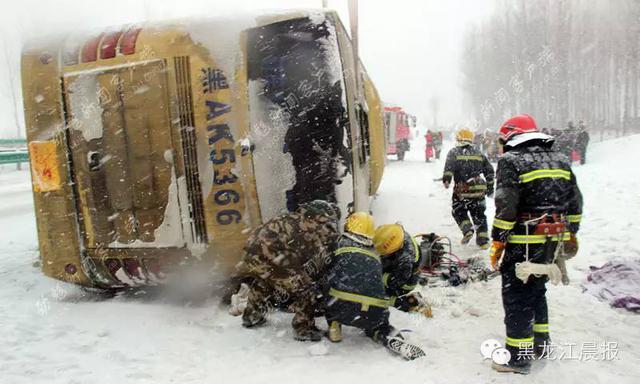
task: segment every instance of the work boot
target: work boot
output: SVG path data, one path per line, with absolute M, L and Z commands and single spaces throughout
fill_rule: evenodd
M 501 365 L 494 362 L 492 363 L 492 367 L 495 371 L 503 373 L 514 373 L 526 375 L 530 373 L 531 365 L 530 361 L 522 360 L 517 361 L 511 361 L 505 365 Z
M 478 244 L 478 245 L 482 250 L 486 250 L 489 249 L 490 245 L 489 242 L 485 242 L 485 243 Z
M 528 350 L 521 350 L 520 348 L 507 345 L 505 353 L 509 352 L 510 358 L 507 364 L 499 364 L 495 361 L 502 356 L 494 356 L 493 359 L 492 367 L 495 371 L 505 373 L 514 373 L 526 375 L 530 372 L 531 363 L 533 356 L 529 356 L 526 352 Z
M 328 335 L 328 337 L 331 342 L 341 342 L 342 340 L 342 330 L 341 325 L 340 323 L 336 321 L 332 321 L 329 326 Z
M 468 244 L 474 234 L 474 232 L 475 231 L 471 230 L 467 232 L 466 232 L 463 237 L 461 241 L 461 244 L 464 245 Z
M 322 336 L 322 332 L 315 326 L 311 328 L 294 329 L 294 339 L 298 341 L 309 341 L 316 342 L 321 340 Z

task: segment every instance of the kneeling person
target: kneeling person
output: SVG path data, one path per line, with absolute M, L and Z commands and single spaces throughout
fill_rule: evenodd
M 271 305 L 286 305 L 295 312 L 292 324 L 297 341 L 319 341 L 323 335 L 315 325 L 314 313 L 318 304 L 317 297 L 321 294 L 318 282 L 326 270 L 326 264 L 334 248 L 339 235 L 338 231 L 339 209 L 335 204 L 320 200 L 315 200 L 301 205 L 296 211 L 271 219 L 256 229 L 247 241 L 244 258 L 240 268 L 242 274 L 252 278 L 247 305 L 243 314 L 243 326 L 250 327 L 260 325 L 266 321 L 265 315 Z
M 417 286 L 420 276 L 420 269 L 423 263 L 423 258 L 419 247 L 414 238 L 399 224 L 386 224 L 378 227 L 375 232 L 374 239 L 374 244 L 377 251 L 381 256 L 383 272 L 383 281 L 386 292 L 390 299 L 390 304 L 403 312 L 418 312 L 428 317 L 432 317 L 432 312 L 430 307 L 418 292 L 412 292 Z
M 332 341 L 341 341 L 340 324 L 353 326 L 364 330 L 368 336 L 376 338 L 389 336 L 392 328 L 389 323 L 388 301 L 382 279 L 382 267 L 380 259 L 376 253 L 373 245 L 374 225 L 373 218 L 365 212 L 355 212 L 347 218 L 344 232 L 339 240 L 327 273 L 327 282 L 329 287 L 327 300 L 326 317 L 330 326 L 329 337 Z
M 329 286 L 326 310 L 326 317 L 329 324 L 329 337 L 332 342 L 341 341 L 341 324 L 357 327 L 365 331 L 365 334 L 391 351 L 400 355 L 408 361 L 425 355 L 421 349 L 404 341 L 401 335 L 397 334 L 389 323 L 388 300 L 382 278 L 382 267 L 380 259 L 373 246 L 374 226 L 373 219 L 369 214 L 362 212 L 356 212 L 347 218 L 344 232 L 339 241 L 328 270 L 327 281 Z

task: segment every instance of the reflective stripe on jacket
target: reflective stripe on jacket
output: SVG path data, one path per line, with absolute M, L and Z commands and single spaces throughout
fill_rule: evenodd
M 327 279 L 329 295 L 335 297 L 336 299 L 361 303 L 365 311 L 370 305 L 381 306 L 389 306 L 383 282 L 381 261 L 370 239 L 350 234 L 343 234 L 339 239 L 337 248 L 334 252 L 328 270 Z
M 496 213 L 492 230 L 492 240 L 497 241 L 524 244 L 540 244 L 546 242 L 546 237 L 528 236 L 525 226 L 517 219 L 524 213 L 535 215 L 552 214 L 566 217 L 567 230 L 574 233 L 579 230 L 582 210 L 582 196 L 568 158 L 562 154 L 542 144 L 534 142 L 511 149 L 500 158 L 496 173 L 496 190 L 495 197 Z M 569 240 L 564 236 L 552 238 L 552 241 Z M 529 226 L 530 233 L 534 226 Z

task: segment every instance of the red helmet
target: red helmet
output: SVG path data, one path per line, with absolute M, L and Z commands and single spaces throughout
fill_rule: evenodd
M 537 126 L 535 120 L 529 115 L 525 114 L 521 114 L 512 117 L 505 122 L 499 129 L 500 139 L 503 143 L 505 143 L 515 136 L 520 134 L 527 133 L 538 132 Z

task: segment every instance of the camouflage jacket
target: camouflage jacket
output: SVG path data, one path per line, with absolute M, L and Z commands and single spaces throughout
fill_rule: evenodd
M 296 211 L 273 218 L 256 229 L 249 238 L 244 248 L 245 252 L 241 269 L 246 273 L 267 280 L 277 280 L 281 283 L 289 280 L 293 283 L 306 286 L 318 280 L 324 273 L 339 236 L 336 221 L 330 217 L 322 214 L 314 214 L 301 207 Z

